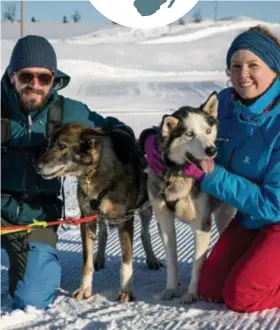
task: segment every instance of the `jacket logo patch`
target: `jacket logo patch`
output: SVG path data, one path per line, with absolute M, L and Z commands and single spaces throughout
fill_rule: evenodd
M 243 159 L 243 163 L 247 164 L 251 164 L 251 161 L 249 156 L 245 156 L 244 161 Z

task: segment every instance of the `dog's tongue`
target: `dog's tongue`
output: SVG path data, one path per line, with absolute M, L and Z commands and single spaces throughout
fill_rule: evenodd
M 208 160 L 204 160 L 200 161 L 200 165 L 204 172 L 207 173 L 211 173 L 213 171 L 214 167 L 214 163 L 213 159 L 206 159 Z

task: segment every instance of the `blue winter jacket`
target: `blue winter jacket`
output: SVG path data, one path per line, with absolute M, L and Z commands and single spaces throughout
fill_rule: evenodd
M 213 172 L 204 176 L 200 186 L 202 190 L 238 209 L 240 222 L 245 228 L 256 228 L 280 222 L 280 78 L 277 78 L 269 90 L 259 98 L 250 106 L 245 106 L 239 101 L 232 100 L 232 89 L 228 88 L 219 93 L 219 116 L 220 124 L 218 137 L 228 139 L 218 144 L 218 155 L 216 164 Z M 268 112 L 263 111 L 269 108 Z

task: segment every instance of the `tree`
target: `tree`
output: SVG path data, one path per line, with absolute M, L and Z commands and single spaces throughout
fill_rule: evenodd
M 36 22 L 36 20 L 34 16 L 31 18 L 31 22 L 34 23 Z
M 16 5 L 13 3 L 9 3 L 5 5 L 5 9 L 3 13 L 3 20 L 5 21 L 9 21 L 13 23 L 15 21 L 16 17 Z
M 72 16 L 74 23 L 76 23 L 80 21 L 81 20 L 81 16 L 78 10 L 75 10 L 74 14 Z
M 214 1 L 214 21 L 217 21 L 218 19 L 218 1 L 216 1 L 218 0 Z
M 202 11 L 198 10 L 193 14 L 193 21 L 194 23 L 198 23 L 202 21 L 202 17 L 201 12 Z
M 185 22 L 182 16 L 178 21 L 178 25 L 185 25 Z
M 62 22 L 65 24 L 68 23 L 67 16 L 65 15 L 64 14 Z

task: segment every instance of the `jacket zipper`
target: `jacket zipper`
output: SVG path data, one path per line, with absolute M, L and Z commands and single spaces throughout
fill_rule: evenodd
M 27 164 L 27 165 L 24 169 L 22 181 L 22 183 L 21 183 L 23 195 L 24 195 L 27 199 L 28 195 L 25 189 L 28 183 L 27 182 L 27 167 L 31 164 Z M 30 112 L 29 112 L 27 116 L 27 125 L 28 137 L 28 141 L 31 142 L 32 127 L 33 123 L 32 118 Z M 23 211 L 22 210 L 22 204 L 20 203 L 19 207 L 21 207 L 21 211 L 20 209 L 16 210 L 18 211 L 18 215 L 19 217 L 19 212 Z M 24 153 L 27 151 L 23 151 Z
M 32 118 L 30 112 L 27 117 L 28 120 L 27 121 L 28 137 L 29 142 L 31 140 L 32 126 L 33 123 Z

